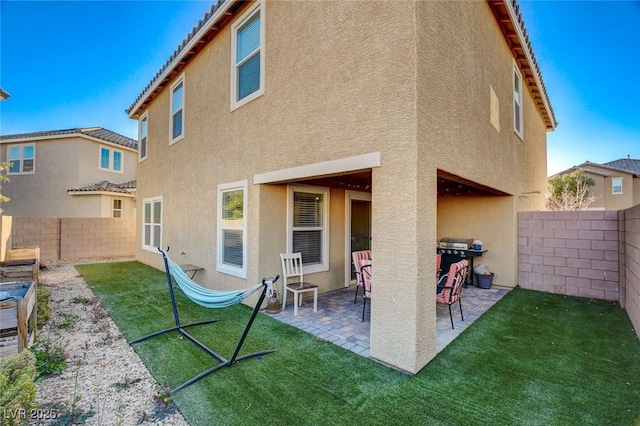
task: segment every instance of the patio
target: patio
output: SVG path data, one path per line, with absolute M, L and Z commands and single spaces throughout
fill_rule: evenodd
M 365 357 L 369 357 L 370 333 L 369 307 L 365 315 L 365 321 L 362 322 L 362 301 L 360 289 L 357 305 L 353 303 L 355 286 L 344 289 L 319 295 L 318 300 L 318 312 L 314 313 L 311 300 L 307 299 L 299 309 L 298 316 L 294 318 L 292 302 L 288 303 L 286 309 L 276 314 L 265 313 L 278 321 L 288 324 Z M 465 320 L 461 322 L 459 306 L 456 302 L 452 307 L 455 329 L 452 329 L 447 305 L 437 305 L 437 330 L 436 343 L 437 353 L 442 350 L 486 311 L 512 289 L 493 286 L 489 289 L 483 289 L 473 286 L 463 288 L 462 305 Z

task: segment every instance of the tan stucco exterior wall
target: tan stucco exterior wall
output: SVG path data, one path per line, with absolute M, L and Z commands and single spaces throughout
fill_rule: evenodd
M 603 190 L 605 210 L 620 210 L 628 208 L 633 205 L 633 186 L 634 180 L 632 174 L 622 173 L 617 173 L 613 172 L 611 176 L 604 179 Z M 612 191 L 612 179 L 616 177 L 622 177 L 622 185 L 623 189 L 621 194 L 614 194 Z
M 513 132 L 513 57 L 487 4 L 483 2 L 419 2 L 418 7 L 425 25 L 417 25 L 426 31 L 421 36 L 424 47 L 419 56 L 423 62 L 424 70 L 420 93 L 423 97 L 419 116 L 429 154 L 434 157 L 438 168 L 518 197 L 521 193 L 546 189 L 546 127 L 527 89 L 523 92 L 524 140 Z M 544 194 L 535 194 L 521 201 L 528 206 L 544 208 Z M 492 125 L 491 110 L 498 116 Z M 492 105 L 492 92 L 495 97 Z
M 546 127 L 526 87 L 523 100 L 524 130 L 522 139 L 513 131 L 513 58 L 486 3 L 482 2 L 418 2 L 418 26 L 420 38 L 420 65 L 427 71 L 420 74 L 419 107 L 420 149 L 431 166 L 503 192 L 507 196 L 455 197 L 440 197 L 437 206 L 437 239 L 444 237 L 468 237 L 482 240 L 489 251 L 478 262 L 484 263 L 497 274 L 494 283 L 509 286 L 517 284 L 517 256 L 516 211 L 544 209 L 544 194 L 546 187 Z
M 429 2 L 405 3 L 382 2 L 367 4 L 356 2 L 268 2 L 265 7 L 266 37 L 266 94 L 229 113 L 230 27 L 224 28 L 184 70 L 185 98 L 185 138 L 169 146 L 169 90 L 163 90 L 149 106 L 149 157 L 138 165 L 138 230 L 142 230 L 142 203 L 145 198 L 163 196 L 163 246 L 171 246 L 171 255 L 177 263 L 194 263 L 206 268 L 196 279 L 205 286 L 226 289 L 246 288 L 262 278 L 280 272 L 279 254 L 286 250 L 287 184 L 252 184 L 255 175 L 311 164 L 378 152 L 381 166 L 372 168 L 372 250 L 375 254 L 375 296 L 371 310 L 371 357 L 400 369 L 417 373 L 435 354 L 434 254 L 440 229 L 454 228 L 462 221 L 459 214 L 441 215 L 436 195 L 436 176 L 438 168 L 507 192 L 511 197 L 464 200 L 443 204 L 443 211 L 472 207 L 485 211 L 469 231 L 481 237 L 479 230 L 496 227 L 486 235 L 489 242 L 510 247 L 515 257 L 515 210 L 542 206 L 534 196 L 520 200 L 520 192 L 543 189 L 546 181 L 546 130 L 527 92 L 524 99 L 525 141 L 520 140 L 512 131 L 512 57 L 486 3 Z M 246 280 L 216 272 L 217 184 L 248 181 L 248 276 Z M 308 276 L 324 292 L 343 287 L 345 274 L 345 190 L 332 187 L 330 199 L 330 270 Z M 161 257 L 142 249 L 142 233 L 137 234 L 137 259 L 161 268 Z M 490 122 L 489 105 L 492 89 L 499 102 L 500 132 Z M 515 276 L 515 258 L 507 257 L 499 275 Z
M 35 144 L 35 174 L 8 175 L 9 181 L 3 184 L 3 194 L 9 197 L 11 201 L 1 204 L 5 214 L 16 216 L 45 217 L 111 217 L 111 209 L 107 213 L 103 207 L 103 196 L 95 195 L 69 195 L 66 190 L 106 180 L 116 184 L 136 180 L 137 152 L 120 146 L 104 144 L 78 137 L 63 138 L 23 142 L 19 144 Z M 123 152 L 123 173 L 119 173 L 99 170 L 99 154 L 101 145 Z M 125 217 L 133 217 L 134 203 L 129 200 L 123 202 Z M 13 144 L 1 144 L 1 155 L 3 159 L 7 158 L 8 147 Z
M 606 188 L 605 183 L 605 176 L 597 175 L 589 173 L 584 174 L 594 180 L 594 185 L 590 189 L 589 194 L 595 197 L 594 201 L 589 205 L 588 210 L 605 210 L 605 200 L 604 189 Z M 611 182 L 609 180 L 608 186 L 610 191 L 611 186 Z
M 609 168 L 601 168 L 591 163 L 588 168 L 601 173 L 591 173 L 587 170 L 584 170 L 584 174 L 594 180 L 595 185 L 591 187 L 590 192 L 595 198 L 594 202 L 589 205 L 589 210 L 623 210 L 640 203 L 640 179 L 636 178 L 630 173 L 614 171 Z M 612 178 L 622 178 L 622 193 L 616 194 L 612 192 Z

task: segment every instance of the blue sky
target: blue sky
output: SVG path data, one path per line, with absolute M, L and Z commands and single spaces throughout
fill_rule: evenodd
M 548 173 L 552 174 L 586 161 L 601 163 L 627 157 L 640 159 L 640 2 L 618 1 L 599 2 L 519 1 L 527 29 L 535 51 L 558 123 L 557 130 L 548 134 Z
M 0 134 L 9 134 L 79 127 L 101 126 L 133 138 L 137 138 L 137 123 L 129 119 L 124 111 L 130 105 L 190 30 L 211 6 L 210 1 L 67 1 L 0 1 L 0 86 L 11 94 L 11 99 L 0 103 Z M 624 157 L 640 158 L 640 1 L 592 2 L 531 1 L 519 0 L 525 21 L 559 125 L 555 131 L 548 134 L 548 173 L 552 174 L 586 161 L 601 163 Z
M 0 86 L 12 95 L 9 99 L 0 103 L 0 134 L 9 134 L 80 127 L 100 126 L 137 139 L 137 122 L 128 118 L 125 112 L 191 29 L 211 6 L 211 1 L 66 1 L 0 1 Z

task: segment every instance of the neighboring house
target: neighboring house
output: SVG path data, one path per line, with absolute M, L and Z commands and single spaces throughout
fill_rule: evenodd
M 480 259 L 495 273 L 494 285 L 517 285 L 517 211 L 543 210 L 546 184 L 546 133 L 557 125 L 516 4 L 509 1 L 467 2 L 361 2 L 347 1 L 285 2 L 228 0 L 215 5 L 193 29 L 126 112 L 139 122 L 138 207 L 138 260 L 159 268 L 163 267 L 155 246 L 168 247 L 175 262 L 196 264 L 204 268 L 195 278 L 203 285 L 223 289 L 241 289 L 281 272 L 279 252 L 303 252 L 306 279 L 318 284 L 322 293 L 340 289 L 351 283 L 351 251 L 371 247 L 373 254 L 374 287 L 371 311 L 371 358 L 414 374 L 436 355 L 435 255 L 437 241 L 444 236 L 480 238 L 489 251 Z
M 596 184 L 590 188 L 589 194 L 595 196 L 595 200 L 586 210 L 619 210 L 626 209 L 635 205 L 640 204 L 640 159 L 633 159 L 629 157 L 600 164 L 587 162 L 558 173 L 553 176 L 568 174 L 578 170 L 582 171 L 584 175 L 593 179 Z
M 137 141 L 99 127 L 37 132 L 0 136 L 0 161 L 12 163 L 6 173 L 10 181 L 3 184 L 1 192 L 11 200 L 2 204 L 3 214 L 10 216 L 49 217 L 134 217 L 136 205 L 135 199 L 137 156 Z

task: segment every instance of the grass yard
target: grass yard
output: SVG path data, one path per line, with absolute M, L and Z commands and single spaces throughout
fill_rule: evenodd
M 191 425 L 307 425 L 577 425 L 631 425 L 640 413 L 640 345 L 625 311 L 613 303 L 516 289 L 508 294 L 444 350 L 417 375 L 411 376 L 393 370 L 263 315 L 259 314 L 240 354 L 275 348 L 277 352 L 260 359 L 250 359 L 220 370 L 172 396 Z M 76 266 L 86 281 L 98 296 L 128 340 L 174 325 L 164 273 L 136 262 Z M 158 381 L 172 388 L 214 365 L 214 360 L 177 333 L 170 333 L 135 345 L 135 349 Z M 218 310 L 208 310 L 197 305 L 176 291 L 182 323 L 218 317 L 220 322 L 190 329 L 193 335 L 229 359 L 251 311 L 242 305 Z

